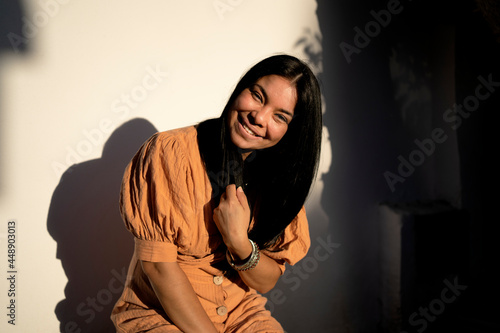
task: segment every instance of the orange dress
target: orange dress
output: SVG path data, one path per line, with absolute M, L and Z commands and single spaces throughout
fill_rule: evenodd
M 190 281 L 202 305 L 219 332 L 283 332 L 283 328 L 265 308 L 266 298 L 244 284 L 235 271 L 226 272 L 221 264 L 226 260 L 222 239 L 213 221 L 211 200 L 212 187 L 199 152 L 196 127 L 192 126 L 154 134 L 140 149 L 125 170 L 121 191 L 120 204 L 123 219 L 127 228 L 134 235 L 135 247 L 123 293 L 115 305 L 111 317 L 118 332 L 181 332 L 172 323 L 164 311 L 141 267 L 140 260 L 155 262 L 178 262 Z M 286 262 L 292 265 L 304 257 L 310 246 L 308 226 L 304 207 L 286 229 L 280 242 L 274 246 L 261 252 L 277 261 L 283 274 Z

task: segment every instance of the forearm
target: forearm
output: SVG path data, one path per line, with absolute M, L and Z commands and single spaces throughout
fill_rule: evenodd
M 254 268 L 244 271 L 238 271 L 239 275 L 246 285 L 262 293 L 265 293 L 271 290 L 275 285 L 281 275 L 281 271 L 276 261 L 270 258 L 261 252 L 260 255 L 260 259 L 258 263 Z M 252 252 L 252 247 L 249 241 L 247 241 L 248 245 L 230 249 L 230 253 L 234 259 L 240 261 L 249 257 Z
M 187 277 L 177 263 L 155 263 L 142 261 L 141 263 L 144 271 L 148 277 L 155 292 L 164 310 L 176 326 L 184 332 L 216 332 L 216 329 L 203 308 Z
M 240 265 L 236 262 L 244 262 L 252 253 L 253 247 L 248 238 L 248 233 L 250 218 L 250 210 L 246 196 L 241 187 L 236 188 L 234 184 L 227 186 L 226 191 L 221 197 L 218 207 L 214 209 L 213 218 L 222 236 L 224 242 L 232 258 L 236 261 L 235 264 Z M 256 266 L 249 270 L 243 271 L 239 271 L 240 276 L 246 285 L 262 293 L 266 293 L 273 288 L 281 274 L 281 271 L 277 262 L 261 253 L 260 260 Z

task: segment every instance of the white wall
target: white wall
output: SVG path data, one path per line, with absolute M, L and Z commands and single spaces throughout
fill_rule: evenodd
M 305 48 L 311 46 L 314 54 L 321 55 L 320 33 L 313 0 L 246 1 L 242 0 L 165 1 L 27 0 L 21 3 L 21 21 L 24 36 L 10 32 L 11 48 L 2 50 L 0 57 L 0 211 L 1 270 L 6 274 L 8 221 L 16 220 L 15 297 L 8 297 L 9 281 L 0 279 L 0 304 L 4 310 L 12 298 L 16 306 L 15 326 L 8 324 L 6 316 L 0 321 L 0 332 L 56 332 L 61 324 L 55 314 L 56 306 L 69 295 L 81 298 L 59 304 L 75 324 L 62 329 L 71 332 L 99 331 L 100 303 L 92 305 L 92 299 L 106 301 L 122 269 L 121 263 L 109 266 L 99 264 L 108 260 L 111 249 L 120 247 L 125 238 L 110 239 L 107 215 L 116 220 L 116 211 L 108 214 L 102 200 L 114 200 L 115 187 L 104 182 L 109 178 L 115 179 L 121 168 L 110 168 L 101 155 L 106 141 L 111 149 L 120 147 L 120 140 L 131 136 L 130 147 L 122 150 L 121 163 L 139 142 L 133 131 L 140 127 L 144 137 L 153 129 L 164 130 L 192 124 L 209 117 L 218 116 L 232 88 L 244 71 L 261 58 L 277 52 L 287 52 L 306 59 L 312 53 Z M 311 209 L 320 210 L 319 199 L 322 186 L 319 182 L 308 204 Z M 146 119 L 138 126 L 136 121 L 121 132 L 114 130 L 136 118 Z M 87 234 L 90 227 L 105 230 L 94 239 Z M 329 157 L 324 155 L 323 172 L 328 169 Z M 74 171 L 66 173 L 64 183 L 60 177 L 75 163 Z M 120 133 L 117 141 L 109 140 L 112 133 Z M 129 252 L 122 255 L 128 263 Z M 90 314 L 93 307 L 95 318 Z

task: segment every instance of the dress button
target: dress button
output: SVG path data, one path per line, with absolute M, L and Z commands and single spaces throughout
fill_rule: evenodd
M 217 285 L 221 285 L 223 281 L 223 276 L 214 276 L 213 279 L 214 284 Z
M 227 308 L 224 306 L 219 306 L 216 310 L 218 315 L 223 316 L 225 316 L 227 313 Z

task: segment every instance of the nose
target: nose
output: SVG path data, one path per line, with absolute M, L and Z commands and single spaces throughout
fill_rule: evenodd
M 272 111 L 271 109 L 266 107 L 262 107 L 262 108 L 255 110 L 250 113 L 250 117 L 254 125 L 256 125 L 262 127 L 266 125 L 269 121 L 269 120 L 272 115 Z

